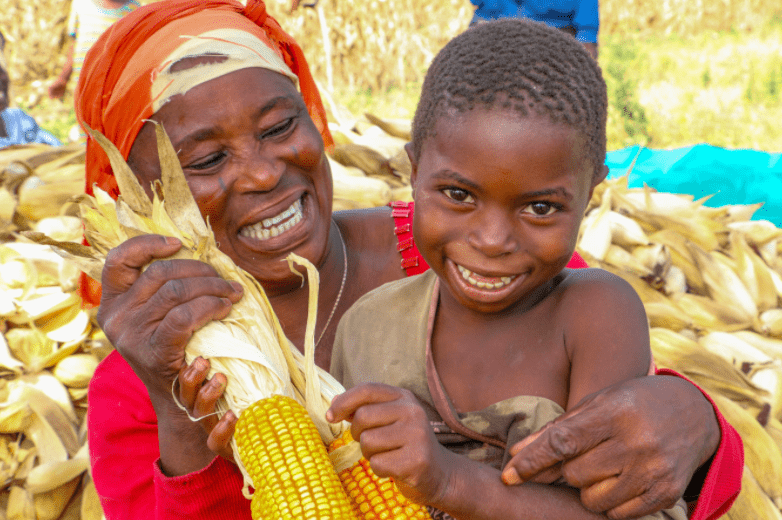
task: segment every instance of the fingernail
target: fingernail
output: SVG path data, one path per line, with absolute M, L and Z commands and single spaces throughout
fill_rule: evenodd
M 237 281 L 231 281 L 229 282 L 234 289 L 237 293 L 243 292 L 243 287 L 241 283 Z
M 165 237 L 166 244 L 169 245 L 181 245 L 181 241 L 179 239 L 172 237 Z
M 221 298 L 221 299 L 227 307 L 228 306 L 232 306 L 233 304 L 233 303 L 230 299 L 226 298 Z
M 208 364 L 205 359 L 199 356 L 194 360 L 192 364 L 196 369 L 200 371 L 205 370 L 208 368 Z
M 326 420 L 329 422 L 333 422 L 334 420 L 334 415 L 330 408 L 326 413 L 325 416 Z
M 502 478 L 503 482 L 507 485 L 516 485 L 521 483 L 521 480 L 516 470 L 511 468 L 502 473 Z

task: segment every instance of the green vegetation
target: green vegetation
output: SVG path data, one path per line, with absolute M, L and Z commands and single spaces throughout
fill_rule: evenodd
M 782 21 L 776 18 L 765 27 L 752 31 L 732 31 L 712 32 L 685 39 L 677 36 L 638 35 L 633 37 L 609 35 L 601 38 L 599 59 L 607 83 L 609 95 L 608 148 L 613 150 L 637 144 L 655 148 L 673 148 L 702 143 L 733 149 L 746 148 L 782 153 Z M 360 92 L 341 92 L 336 95 L 337 101 L 358 115 L 365 111 L 389 117 L 412 118 L 421 83 L 411 83 L 404 89 L 392 87 L 384 93 Z
M 656 148 L 672 148 L 702 143 L 728 148 L 746 148 L 776 152 L 782 152 L 782 16 L 776 0 L 727 0 L 723 12 L 692 12 L 694 3 L 683 0 L 673 0 L 669 9 L 645 0 L 606 0 L 601 3 L 602 27 L 599 58 L 609 90 L 608 148 L 612 150 L 638 144 Z M 444 32 L 436 40 L 427 24 L 414 39 L 421 56 L 413 59 L 408 32 L 383 32 L 385 39 L 374 47 L 363 49 L 363 56 L 374 58 L 372 71 L 366 63 L 353 63 L 347 50 L 336 51 L 346 46 L 342 33 L 335 29 L 333 99 L 357 117 L 366 112 L 389 118 L 412 118 L 426 65 L 442 43 Z M 45 94 L 46 77 L 13 91 L 16 105 L 26 109 L 47 129 L 66 142 L 76 118 L 69 108 L 71 89 L 65 103 L 49 100 Z M 310 9 L 296 17 L 279 16 L 294 36 L 300 39 L 317 78 L 325 86 L 324 68 L 316 16 Z M 447 33 L 456 35 L 470 15 L 457 0 L 450 0 L 437 6 L 452 13 Z M 440 12 L 426 14 L 432 3 L 419 4 L 418 0 L 393 0 L 405 3 L 407 16 L 443 18 Z M 340 12 L 328 15 L 348 28 L 359 22 Z M 398 27 L 411 22 L 394 10 Z M 649 13 L 647 20 L 636 17 L 636 12 Z M 386 54 L 389 58 L 380 69 L 380 58 Z M 408 47 L 394 47 L 400 41 L 407 42 Z M 362 73 L 375 79 L 364 82 Z M 404 60 L 391 59 L 398 53 Z M 386 3 L 380 2 L 376 7 L 381 10 Z

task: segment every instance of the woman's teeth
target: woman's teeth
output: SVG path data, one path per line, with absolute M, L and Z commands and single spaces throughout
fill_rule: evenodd
M 265 219 L 257 224 L 251 226 L 243 227 L 240 231 L 241 236 L 264 240 L 278 236 L 294 226 L 301 221 L 303 217 L 301 200 L 299 199 L 288 208 L 281 213 L 273 217 Z
M 485 289 L 498 289 L 510 283 L 517 276 L 505 277 L 485 277 L 477 274 L 457 264 L 458 269 L 462 275 L 463 278 L 471 285 Z

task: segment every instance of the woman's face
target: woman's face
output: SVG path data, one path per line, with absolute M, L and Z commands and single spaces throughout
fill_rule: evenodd
M 199 85 L 167 102 L 151 119 L 163 125 L 177 153 L 189 186 L 202 214 L 212 227 L 219 248 L 258 280 L 270 294 L 285 292 L 301 284 L 301 279 L 292 273 L 284 259 L 292 251 L 319 265 L 325 256 L 331 217 L 332 182 L 321 136 L 310 117 L 301 96 L 288 77 L 259 67 L 239 70 Z M 128 163 L 149 195 L 151 182 L 161 177 L 153 123 L 147 123 L 138 135 L 129 154 Z

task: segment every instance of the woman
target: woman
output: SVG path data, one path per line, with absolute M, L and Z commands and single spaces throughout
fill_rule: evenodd
M 409 218 L 410 208 L 383 208 L 330 215 L 331 177 L 324 151 L 331 142 L 322 105 L 300 49 L 267 14 L 260 0 L 248 0 L 246 7 L 232 0 L 171 0 L 142 7 L 113 26 L 88 53 L 77 92 L 78 119 L 115 142 L 146 189 L 159 174 L 152 121 L 163 125 L 170 136 L 202 214 L 209 219 L 221 249 L 262 283 L 288 337 L 301 348 L 307 309 L 307 290 L 282 260 L 291 250 L 311 260 L 321 272 L 316 362 L 328 368 L 336 323 L 357 298 L 385 282 L 403 277 L 398 249 L 404 249 L 405 265 L 422 270 L 402 220 Z M 89 437 L 93 477 L 108 518 L 249 518 L 249 502 L 241 496 L 241 478 L 234 464 L 214 454 L 225 446 L 236 418 L 204 419 L 205 427 L 190 421 L 171 395 L 176 380 L 179 398 L 198 418 L 211 412 L 226 382 L 222 374 L 206 380 L 208 363 L 201 359 L 185 367 L 183 349 L 193 331 L 212 319 L 222 318 L 241 296 L 241 288 L 217 277 L 213 269 L 196 261 L 161 261 L 142 272 L 143 265 L 176 252 L 180 243 L 160 237 L 136 237 L 112 251 L 105 264 L 98 320 L 117 350 L 103 361 L 90 385 Z M 741 457 L 740 441 L 694 386 L 677 377 L 652 377 L 620 385 L 599 394 L 544 432 L 530 448 L 528 477 L 568 459 L 563 470 L 567 481 L 580 488 L 586 506 L 630 518 L 661 509 L 681 495 L 698 467 L 710 475 L 694 481 L 705 493 L 698 506 L 702 519 L 729 506 L 739 487 L 722 458 Z M 92 139 L 87 150 L 87 191 L 96 183 L 114 195 L 118 193 L 107 159 Z M 727 490 L 724 496 L 715 496 L 710 489 L 717 482 Z M 550 468 L 540 478 L 550 482 L 559 472 Z M 95 302 L 96 286 L 84 293 Z

